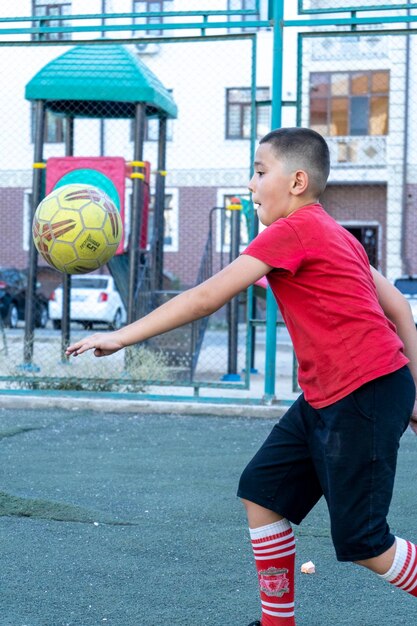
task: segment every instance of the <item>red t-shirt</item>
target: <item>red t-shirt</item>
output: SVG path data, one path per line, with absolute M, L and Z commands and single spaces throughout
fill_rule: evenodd
M 376 289 L 366 253 L 360 243 L 345 229 L 326 213 L 319 203 L 300 208 L 287 218 L 280 218 L 259 234 L 249 245 L 243 253 L 254 257 L 273 267 L 267 277 L 291 337 L 299 366 L 299 383 L 308 402 L 315 408 L 324 407 L 344 397 L 357 388 L 373 379 L 397 370 L 409 361 L 403 353 L 403 345 L 392 322 L 387 319 L 378 301 Z

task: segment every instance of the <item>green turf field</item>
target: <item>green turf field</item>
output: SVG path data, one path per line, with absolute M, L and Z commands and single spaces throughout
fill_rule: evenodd
M 88 413 L 77 411 L 4 410 L 0 410 L 0 537 L 1 547 L 0 626 L 245 626 L 259 616 L 257 586 L 243 510 L 234 494 L 241 469 L 271 428 L 272 420 L 217 417 L 185 417 Z M 297 532 L 298 570 L 303 562 L 313 560 L 318 572 L 312 576 L 297 574 L 297 626 L 415 626 L 417 622 L 417 600 L 378 580 L 373 574 L 352 565 L 337 563 L 333 555 L 325 506 L 319 505 Z M 408 431 L 403 439 L 395 497 L 390 521 L 394 532 L 415 541 L 417 498 L 416 468 L 417 440 Z

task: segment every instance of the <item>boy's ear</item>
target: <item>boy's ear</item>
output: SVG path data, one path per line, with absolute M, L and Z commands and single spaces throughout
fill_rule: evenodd
M 306 192 L 309 184 L 309 180 L 307 172 L 303 170 L 297 170 L 294 174 L 293 178 L 293 182 L 291 192 L 294 195 L 300 195 Z

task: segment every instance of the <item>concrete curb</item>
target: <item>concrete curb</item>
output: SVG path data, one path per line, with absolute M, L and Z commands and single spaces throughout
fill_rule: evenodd
M 105 413 L 132 413 L 178 415 L 208 415 L 230 417 L 263 418 L 279 419 L 289 407 L 278 404 L 262 405 L 244 404 L 220 404 L 207 402 L 177 401 L 173 402 L 154 400 L 134 400 L 99 398 L 83 398 L 64 395 L 60 396 L 12 395 L 0 395 L 0 409 L 34 409 L 41 410 L 50 409 L 95 411 Z

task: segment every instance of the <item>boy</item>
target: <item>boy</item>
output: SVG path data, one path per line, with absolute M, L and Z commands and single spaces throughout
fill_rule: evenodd
M 303 393 L 277 425 L 241 476 L 238 493 L 246 507 L 260 587 L 262 618 L 250 626 L 294 626 L 294 577 L 295 543 L 291 523 L 299 524 L 324 494 L 330 513 L 332 537 L 338 560 L 360 563 L 393 584 L 417 597 L 417 553 L 414 544 L 391 535 L 386 519 L 391 500 L 399 441 L 409 422 L 417 433 L 417 410 L 415 406 L 415 383 L 417 379 L 417 334 L 408 303 L 398 291 L 369 264 L 361 244 L 326 213 L 318 202 L 326 184 L 330 168 L 328 145 L 318 133 L 302 127 L 275 130 L 263 137 L 256 153 L 255 172 L 249 184 L 260 221 L 268 227 L 255 238 L 240 257 L 210 279 L 165 304 L 147 316 L 116 332 L 94 335 L 69 346 L 66 354 L 75 356 L 93 348 L 97 358 L 210 314 L 266 274 L 291 336 L 299 365 L 299 381 Z

